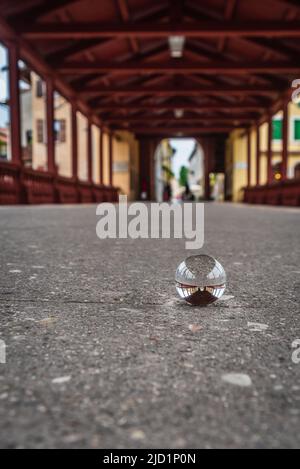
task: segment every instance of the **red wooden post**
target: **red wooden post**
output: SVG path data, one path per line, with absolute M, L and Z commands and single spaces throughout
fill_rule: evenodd
M 77 180 L 78 178 L 78 139 L 77 118 L 77 110 L 76 103 L 72 101 L 71 106 L 71 144 L 72 166 L 72 177 Z
M 111 131 L 109 134 L 109 185 L 112 186 L 113 186 L 113 134 Z
M 100 180 L 100 184 L 102 185 L 104 184 L 103 165 L 103 148 L 104 136 L 104 132 L 102 128 L 100 130 L 100 140 L 99 145 L 100 143 L 99 154 L 99 162 Z
M 251 185 L 251 130 L 249 129 L 247 133 L 247 184 L 249 188 Z
M 257 138 L 256 139 L 256 184 L 259 185 L 260 183 L 260 128 L 259 124 L 257 124 L 256 129 L 256 134 Z
M 210 178 L 210 164 L 212 156 L 212 151 L 211 140 L 207 138 L 204 141 L 204 163 L 205 181 L 204 179 L 205 185 L 205 190 L 204 188 L 205 196 L 205 200 L 210 200 L 211 195 Z
M 91 183 L 93 182 L 93 157 L 92 138 L 92 125 L 90 120 L 88 118 L 87 131 L 87 148 L 88 168 L 88 182 Z
M 14 43 L 9 43 L 8 46 L 9 68 L 9 74 L 10 108 L 11 130 L 11 140 L 12 162 L 22 164 L 21 137 L 20 109 L 19 90 L 19 71 L 18 67 L 19 53 L 18 46 Z
M 210 186 L 210 174 L 209 172 L 207 158 L 205 158 L 205 200 L 210 200 L 210 193 L 211 195 Z
M 288 138 L 289 122 L 289 108 L 288 110 L 289 102 L 287 101 L 284 102 L 283 111 L 283 121 L 282 126 L 283 124 L 282 135 L 282 179 L 285 180 L 287 179 L 288 157 L 289 137 Z
M 267 158 L 267 179 L 269 185 L 273 182 L 273 177 L 272 158 L 273 154 L 272 149 L 273 129 L 273 120 L 272 115 L 270 115 L 268 121 L 268 139 Z
M 55 146 L 54 123 L 54 89 L 53 80 L 50 76 L 46 80 L 46 105 L 47 127 L 47 155 L 48 171 L 54 174 L 56 173 L 55 154 Z
M 140 180 L 139 189 L 139 197 L 143 200 L 151 200 L 151 183 L 149 175 L 151 174 L 150 163 L 150 139 L 145 137 L 139 138 L 139 176 Z

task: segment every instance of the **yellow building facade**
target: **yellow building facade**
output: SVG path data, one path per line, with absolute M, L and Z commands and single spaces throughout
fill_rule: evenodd
M 43 84 L 37 74 L 32 71 L 30 75 L 31 87 L 23 91 L 21 105 L 23 116 L 22 120 L 24 129 L 23 153 L 30 153 L 29 164 L 36 170 L 47 171 L 46 113 L 45 96 L 43 90 Z M 138 197 L 139 189 L 139 144 L 132 133 L 119 131 L 113 134 L 113 186 L 120 188 L 120 193 L 128 196 L 129 200 L 134 200 Z M 64 97 L 55 92 L 54 101 L 55 160 L 58 174 L 65 177 L 72 177 L 71 118 L 71 105 Z M 87 137 L 88 121 L 82 113 L 77 112 L 77 142 L 78 164 L 78 176 L 80 180 L 87 181 L 88 175 Z M 93 183 L 100 183 L 100 145 L 101 131 L 99 127 L 92 125 L 93 176 Z M 103 137 L 103 183 L 109 186 L 109 135 L 104 130 Z M 30 146 L 25 139 L 30 129 Z
M 235 202 L 242 202 L 244 195 L 243 189 L 248 185 L 248 136 L 244 129 L 237 129 L 231 133 L 227 141 L 226 148 L 226 198 Z M 288 162 L 287 173 L 289 180 L 298 177 L 300 161 L 300 108 L 297 104 L 289 103 L 289 126 L 288 135 L 289 139 L 288 150 Z M 281 112 L 273 116 L 272 143 L 272 162 L 274 181 L 280 180 L 281 176 L 280 170 L 280 166 L 282 159 L 282 123 L 283 113 Z M 268 123 L 264 123 L 259 127 L 260 149 L 260 173 L 259 184 L 264 186 L 267 182 L 267 161 L 268 139 Z M 251 153 L 251 186 L 256 186 L 257 182 L 256 155 L 257 143 L 257 135 L 256 128 L 252 128 L 250 133 Z
M 114 133 L 113 144 L 113 185 L 119 188 L 122 195 L 127 195 L 129 200 L 135 200 L 138 198 L 139 190 L 139 145 L 133 134 L 125 131 Z

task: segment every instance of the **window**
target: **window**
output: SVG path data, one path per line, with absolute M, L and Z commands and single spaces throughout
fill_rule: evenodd
M 37 137 L 37 142 L 40 143 L 44 143 L 44 120 L 42 119 L 37 119 L 36 125 Z
M 293 140 L 296 141 L 300 141 L 300 118 L 295 118 L 293 122 Z
M 273 119 L 273 140 L 277 141 L 281 141 L 282 140 L 283 130 L 283 124 L 282 119 Z
M 8 53 L 6 48 L 0 43 L 0 158 L 6 160 L 11 160 L 11 150 L 10 113 L 9 90 L 9 74 Z
M 32 130 L 30 129 L 26 131 L 26 137 L 27 147 L 31 147 L 32 145 Z
M 55 150 L 55 155 L 56 163 L 60 175 L 66 177 L 72 176 L 72 143 L 69 137 L 71 129 L 71 106 L 67 99 L 56 91 L 54 93 L 54 128 Z
M 45 82 L 43 80 L 39 79 L 36 82 L 36 97 L 39 98 L 43 97 L 45 93 L 44 94 Z
M 55 141 L 61 143 L 65 143 L 66 141 L 66 123 L 65 119 L 54 120 L 54 127 Z
M 34 169 L 47 168 L 47 149 L 46 145 L 40 145 L 46 142 L 45 124 L 46 120 L 46 98 L 45 93 L 39 93 L 45 88 L 45 81 L 25 62 L 20 59 L 18 63 L 19 69 L 19 84 L 20 106 L 21 142 L 22 158 L 25 165 Z
M 3 132 L 5 131 L 0 131 L 0 159 L 2 159 L 6 160 L 7 158 L 7 137 L 6 133 Z

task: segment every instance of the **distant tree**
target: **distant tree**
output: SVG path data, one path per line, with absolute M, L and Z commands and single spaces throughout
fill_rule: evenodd
M 180 170 L 179 177 L 179 182 L 180 186 L 185 187 L 187 185 L 188 181 L 188 172 L 189 172 L 187 167 L 183 166 L 182 166 Z

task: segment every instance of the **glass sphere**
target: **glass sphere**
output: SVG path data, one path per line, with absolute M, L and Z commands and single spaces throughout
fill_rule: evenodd
M 179 296 L 187 302 L 192 305 L 206 306 L 220 299 L 224 293 L 226 288 L 226 274 L 224 269 L 218 261 L 212 257 L 207 255 L 197 255 L 189 257 L 178 266 L 175 277 L 176 285 L 176 289 Z

